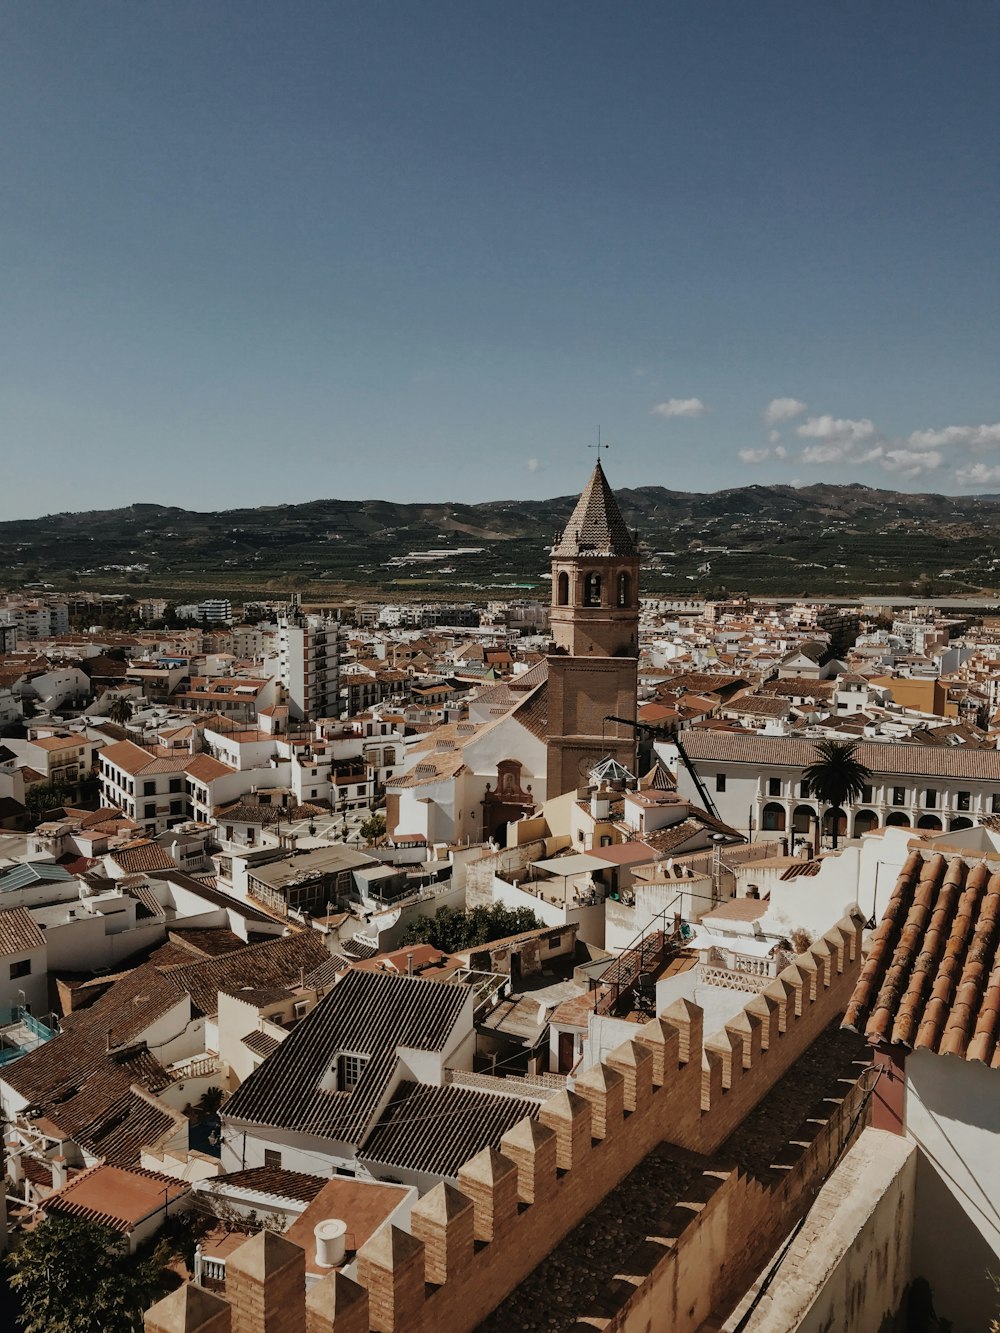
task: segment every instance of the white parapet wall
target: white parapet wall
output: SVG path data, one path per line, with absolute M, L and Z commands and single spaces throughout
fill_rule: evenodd
M 760 1296 L 760 1280 L 721 1328 L 727 1333 L 739 1327 L 747 1333 L 794 1333 L 873 1333 L 901 1310 L 910 1278 L 912 1239 L 916 1184 L 917 1149 L 907 1138 L 868 1127 L 850 1149 L 822 1189 L 778 1267 L 771 1285 Z M 758 1300 L 747 1323 L 742 1323 L 754 1300 Z

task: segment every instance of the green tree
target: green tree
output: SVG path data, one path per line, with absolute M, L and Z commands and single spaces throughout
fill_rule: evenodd
M 376 813 L 360 824 L 360 834 L 370 846 L 375 843 L 386 834 L 386 819 L 384 814 Z
M 839 819 L 845 803 L 861 796 L 864 788 L 871 781 L 872 773 L 856 758 L 857 742 L 828 740 L 819 743 L 815 748 L 817 759 L 803 770 L 803 789 L 832 811 L 833 848 L 837 849 Z
M 125 727 L 133 716 L 133 706 L 131 701 L 126 695 L 116 696 L 109 708 L 108 715 L 109 720 L 118 725 Z
M 5 1260 L 11 1270 L 10 1285 L 19 1294 L 22 1310 L 18 1321 L 24 1333 L 140 1333 L 143 1313 L 173 1285 L 164 1267 L 168 1255 L 163 1246 L 131 1256 L 124 1252 L 120 1238 L 113 1230 L 78 1218 L 50 1216 L 30 1231 L 24 1232 Z
M 72 789 L 60 782 L 49 781 L 43 784 L 36 784 L 26 789 L 25 796 L 25 808 L 28 819 L 34 823 L 39 822 L 47 811 L 59 808 L 72 798 Z
M 198 1109 L 207 1115 L 215 1115 L 221 1107 L 226 1097 L 221 1087 L 214 1085 L 206 1089 L 198 1103 Z
M 479 906 L 465 912 L 443 906 L 433 917 L 423 916 L 412 922 L 404 933 L 400 944 L 427 943 L 444 952 L 450 953 L 482 945 L 494 940 L 540 928 L 543 924 L 528 907 L 512 909 L 498 902 L 489 907 Z

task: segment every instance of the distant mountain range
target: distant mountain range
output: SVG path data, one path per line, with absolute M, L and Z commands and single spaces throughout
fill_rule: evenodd
M 411 595 L 465 599 L 546 593 L 547 548 L 568 519 L 577 496 L 569 495 L 542 501 L 513 500 L 478 504 L 319 500 L 302 504 L 199 512 L 150 503 L 0 523 L 0 555 L 9 588 L 38 583 L 181 597 L 227 593 L 237 599 L 299 591 L 312 598 Z M 941 597 L 993 591 L 1000 583 L 1000 496 L 956 497 L 877 490 L 858 485 L 750 486 L 700 494 L 652 486 L 616 491 L 626 521 L 638 530 L 644 551 L 644 591 L 679 595 L 746 591 L 761 594 L 901 592 L 915 588 Z

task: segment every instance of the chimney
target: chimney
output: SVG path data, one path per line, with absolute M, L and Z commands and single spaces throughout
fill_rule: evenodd
M 408 951 L 406 955 L 407 969 L 407 977 L 413 977 L 413 951 Z
M 7 1175 L 15 1191 L 19 1191 L 24 1175 L 21 1153 L 22 1149 L 19 1141 L 13 1138 L 6 1140 L 6 1157 Z
M 344 1262 L 346 1251 L 346 1237 L 347 1225 L 345 1221 L 338 1219 L 325 1219 L 314 1226 L 315 1250 L 315 1261 L 318 1267 L 333 1268 Z
M 62 1188 L 67 1184 L 68 1178 L 68 1168 L 65 1156 L 59 1155 L 50 1159 L 52 1186 L 53 1190 L 58 1190 Z

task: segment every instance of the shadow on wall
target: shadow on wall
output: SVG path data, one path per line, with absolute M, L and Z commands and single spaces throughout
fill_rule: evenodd
M 990 1328 L 990 1319 L 1000 1316 L 1000 1296 L 990 1274 L 1000 1272 L 1000 1257 L 977 1228 L 924 1152 L 918 1149 L 913 1246 L 911 1269 L 914 1276 L 912 1298 L 919 1305 L 920 1294 L 918 1279 L 923 1278 L 930 1286 L 930 1295 L 938 1321 L 921 1325 L 917 1320 L 906 1326 L 920 1331 L 925 1325 L 930 1333 L 950 1328 L 956 1333 L 983 1333 Z

